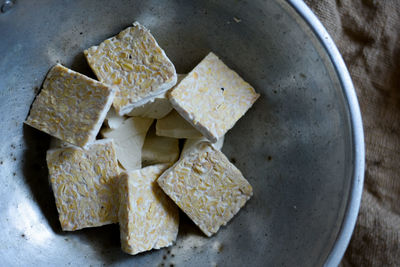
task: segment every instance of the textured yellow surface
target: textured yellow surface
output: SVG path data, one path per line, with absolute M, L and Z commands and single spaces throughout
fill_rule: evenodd
M 119 186 L 120 204 L 119 213 L 120 235 L 122 248 L 125 252 L 133 255 L 145 251 L 170 246 L 176 239 L 178 231 L 179 221 L 179 212 L 176 206 L 163 192 L 156 183 L 156 179 L 170 166 L 166 164 L 160 164 L 151 166 L 138 170 L 127 173 L 122 173 Z
M 207 236 L 210 236 L 218 231 L 221 225 L 225 225 L 233 217 L 252 195 L 252 187 L 243 176 L 239 170 L 232 164 L 229 161 L 223 153 L 216 149 L 208 142 L 200 143 L 194 148 L 192 153 L 188 153 L 182 156 L 176 164 L 161 175 L 157 181 L 160 186 L 163 190 L 192 220 Z
M 86 150 L 73 146 L 47 151 L 47 163 L 49 171 L 49 176 L 54 194 L 60 221 L 63 231 L 72 231 L 88 227 L 93 227 L 118 222 L 118 181 L 119 175 L 114 147 L 112 140 L 105 139 L 94 142 L 88 146 Z
M 127 114 L 135 107 L 141 106 L 156 96 L 171 88 L 176 84 L 177 76 L 174 66 L 160 47 L 148 29 L 136 22 L 131 27 L 127 28 L 114 37 L 106 40 L 98 46 L 94 46 L 84 51 L 87 60 L 99 80 L 107 84 L 117 86 L 118 90 L 115 98 L 113 104 L 117 112 L 121 115 Z
M 162 118 L 157 120 L 156 125 L 156 134 L 159 136 L 163 136 L 175 138 L 200 138 L 204 136 L 187 121 L 175 110 L 172 110 L 168 115 Z
M 170 93 L 170 100 L 173 106 L 179 113 L 205 136 L 211 141 L 215 142 L 229 130 L 246 112 L 259 97 L 252 86 L 246 82 L 235 72 L 230 69 L 213 53 L 209 53 Z
M 25 123 L 31 126 L 69 143 L 82 147 L 95 140 L 95 138 L 108 111 L 112 103 L 115 93 L 111 88 L 99 82 L 57 64 L 49 72 L 43 85 L 43 88 L 33 103 L 29 116 Z

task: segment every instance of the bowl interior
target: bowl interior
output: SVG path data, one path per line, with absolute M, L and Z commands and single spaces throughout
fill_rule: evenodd
M 1 241 L 0 258 L 8 264 L 77 265 L 104 264 L 150 266 L 163 265 L 222 266 L 245 266 L 249 264 L 271 266 L 314 266 L 323 264 L 335 241 L 342 222 L 349 192 L 354 160 L 351 128 L 347 103 L 328 56 L 312 33 L 291 8 L 281 1 L 154 1 L 105 1 L 50 1 L 18 1 L 12 10 L 0 16 L 0 114 L 3 125 L 0 129 L 0 211 Z M 114 225 L 68 233 L 61 231 L 51 189 L 48 184 L 45 155 L 49 140 L 46 135 L 23 125 L 31 104 L 49 68 L 57 62 L 93 77 L 81 51 L 119 32 L 135 21 L 139 21 L 148 27 L 174 63 L 178 73 L 187 73 L 210 51 L 215 52 L 228 65 L 254 86 L 261 96 L 254 106 L 227 134 L 223 151 L 240 170 L 253 186 L 254 196 L 231 222 L 211 238 L 206 238 L 187 217 L 182 215 L 180 233 L 175 246 L 134 256 L 127 255 L 120 250 L 118 226 Z

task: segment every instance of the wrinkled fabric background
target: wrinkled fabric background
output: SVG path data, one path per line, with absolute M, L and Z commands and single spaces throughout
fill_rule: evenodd
M 348 67 L 356 89 L 363 119 L 366 145 L 366 167 L 364 188 L 358 221 L 350 244 L 342 261 L 342 266 L 400 266 L 400 0 L 305 0 L 327 29 L 338 47 Z

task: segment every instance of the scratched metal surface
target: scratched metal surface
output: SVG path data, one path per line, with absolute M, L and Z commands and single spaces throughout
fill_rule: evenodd
M 0 151 L 0 263 L 7 266 L 90 266 L 155 266 L 159 265 L 196 266 L 322 266 L 342 233 L 346 210 L 357 203 L 350 199 L 356 177 L 354 176 L 358 154 L 356 144 L 360 143 L 360 122 L 351 115 L 358 107 L 348 99 L 349 88 L 344 87 L 327 51 L 312 31 L 291 6 L 281 1 L 179 1 L 125 1 L 91 0 L 78 1 L 21 0 L 14 2 L 7 1 L 0 15 Z M 214 237 L 208 239 L 183 215 L 179 236 L 175 246 L 134 256 L 127 255 L 120 251 L 118 225 L 113 225 L 67 233 L 61 231 L 53 196 L 48 183 L 45 155 L 49 142 L 48 136 L 22 124 L 49 68 L 57 62 L 93 77 L 81 51 L 121 31 L 136 20 L 149 28 L 174 63 L 179 73 L 189 72 L 209 51 L 213 51 L 255 87 L 262 96 L 255 105 L 227 135 L 223 151 L 248 179 L 254 189 L 254 196 L 236 217 Z M 302 7 L 300 1 L 289 1 L 296 8 Z

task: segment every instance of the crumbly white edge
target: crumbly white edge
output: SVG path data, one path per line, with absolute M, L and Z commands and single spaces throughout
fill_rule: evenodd
M 98 120 L 95 125 L 89 133 L 89 137 L 91 141 L 90 141 L 82 148 L 87 148 L 88 146 L 88 144 L 90 144 L 94 142 L 96 137 L 99 132 L 101 127 L 108 112 L 111 107 L 112 104 L 116 93 L 116 89 L 114 88 L 112 88 L 112 89 L 105 105 L 102 112 L 101 112 L 99 117 Z
M 157 96 L 161 95 L 170 89 L 176 84 L 177 80 L 177 75 L 175 71 L 172 81 L 168 83 L 165 83 L 159 87 L 159 91 L 146 97 L 141 100 L 131 104 L 125 106 L 119 110 L 118 114 L 121 116 L 125 115 L 132 111 L 134 108 L 139 107 L 148 103 L 149 102 L 154 101 L 154 100 Z M 164 54 L 165 55 L 164 51 L 161 49 Z
M 131 113 L 137 108 L 143 108 L 148 104 L 152 103 L 157 99 L 164 99 L 169 100 L 169 98 L 168 94 L 169 90 L 167 90 L 162 93 L 152 98 L 148 101 L 142 105 L 138 107 L 133 108 L 127 115 L 130 116 L 139 116 L 135 114 L 132 115 Z M 172 87 L 176 87 L 182 80 L 184 78 L 188 75 L 186 74 L 177 74 L 177 83 Z M 168 112 L 163 116 L 158 118 L 159 117 L 154 117 L 154 119 L 160 119 L 165 116 L 173 109 L 170 102 L 170 111 Z
M 87 150 L 91 147 L 89 146 L 96 145 L 112 143 L 113 147 L 114 146 L 114 142 L 113 139 L 109 138 L 104 138 L 106 139 L 102 139 L 96 140 L 89 144 L 87 146 L 85 149 L 76 145 L 70 144 L 68 142 L 68 145 L 64 147 L 52 148 L 50 148 L 47 152 L 47 154 L 51 154 L 55 152 L 60 150 L 64 150 L 67 148 L 72 148 L 84 150 Z
M 134 117 L 144 117 L 156 119 L 160 119 L 164 117 L 171 112 L 173 108 L 172 107 L 167 97 L 161 97 L 157 96 L 157 97 L 152 99 L 152 100 L 141 106 L 133 109 L 127 114 L 127 116 Z M 156 104 L 157 101 L 162 103 L 160 103 Z M 157 109 L 157 112 L 155 112 L 155 109 Z M 164 92 L 167 93 L 168 91 Z
M 156 128 L 156 135 L 162 137 L 166 137 L 178 139 L 197 139 L 202 137 L 200 136 L 194 136 L 193 134 L 189 134 L 193 132 L 193 131 L 189 129 L 180 131 L 180 134 L 176 133 L 176 129 L 171 129 L 167 130 L 163 129 L 163 130 Z M 157 127 L 157 123 L 156 122 L 156 127 Z

